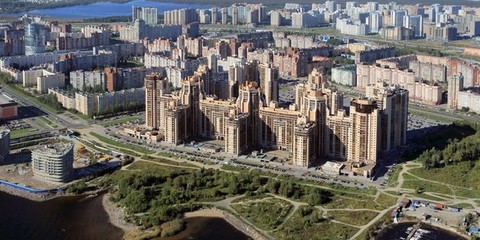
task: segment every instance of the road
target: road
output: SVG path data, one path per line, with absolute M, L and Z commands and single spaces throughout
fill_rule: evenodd
M 39 116 L 45 116 L 45 115 L 49 116 L 57 122 L 58 122 L 59 126 L 63 126 L 71 129 L 80 128 L 86 126 L 88 126 L 88 122 L 82 119 L 78 118 L 74 119 L 66 114 L 58 114 L 50 111 L 50 110 L 42 108 L 28 99 L 21 95 L 16 93 L 15 91 L 10 90 L 8 86 L 4 86 L 2 89 L 4 94 L 10 97 L 16 101 L 21 105 L 27 107 L 32 106 L 32 108 L 28 108 Z

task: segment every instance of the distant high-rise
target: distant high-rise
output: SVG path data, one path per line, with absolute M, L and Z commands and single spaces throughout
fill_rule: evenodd
M 415 38 L 416 37 L 423 37 L 423 18 L 421 15 L 417 15 L 409 16 L 408 15 L 404 17 L 404 27 L 413 30 Z
M 132 6 L 132 20 L 134 23 L 137 19 L 145 21 L 146 26 L 147 25 L 157 25 L 158 23 L 158 9 L 154 7 L 144 7 Z
M 368 2 L 367 5 L 367 11 L 370 12 L 378 11 L 379 10 L 379 6 L 378 2 Z
M 211 11 L 211 24 L 217 24 L 218 20 L 218 9 L 216 8 L 212 8 Z
M 447 107 L 453 109 L 457 109 L 458 107 L 458 96 L 459 92 L 463 90 L 464 86 L 464 78 L 461 74 L 459 75 L 450 76 L 448 80 L 448 92 Z
M 191 23 L 198 22 L 199 22 L 199 16 L 196 10 L 188 8 L 189 9 L 178 9 L 164 12 L 164 22 L 165 24 L 174 25 L 187 25 Z
M 231 9 L 232 15 L 231 13 L 232 17 L 232 25 L 237 25 L 239 20 L 238 12 L 238 8 L 236 6 L 232 6 Z
M 45 26 L 41 24 L 35 23 L 30 23 L 26 25 L 25 30 L 25 54 L 28 55 L 32 55 L 45 52 L 46 44 L 46 38 L 47 30 Z
M 221 11 L 221 20 L 223 25 L 226 25 L 228 22 L 228 9 L 226 8 L 222 8 Z
M 403 9 L 400 9 L 396 10 L 392 10 L 391 12 L 392 26 L 398 27 L 402 27 L 404 24 L 403 25 L 404 16 L 407 16 L 407 11 Z
M 383 26 L 383 22 L 381 13 L 377 12 L 371 12 L 367 21 L 370 29 L 371 34 L 372 33 L 378 33 L 382 27 Z
M 334 1 L 326 1 L 325 4 L 325 8 L 331 12 L 333 12 L 337 10 L 337 3 Z

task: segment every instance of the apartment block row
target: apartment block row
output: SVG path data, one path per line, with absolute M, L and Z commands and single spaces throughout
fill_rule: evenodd
M 103 93 L 82 93 L 76 92 L 75 94 L 59 89 L 54 89 L 50 88 L 48 91 L 49 94 L 54 94 L 63 107 L 67 109 L 73 109 L 87 116 L 99 116 L 110 113 L 114 113 L 120 111 L 128 110 L 128 109 L 142 106 L 145 102 L 145 88 L 136 88 L 125 90 Z

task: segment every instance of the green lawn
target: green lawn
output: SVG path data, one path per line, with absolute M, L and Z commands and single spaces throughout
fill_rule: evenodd
M 328 215 L 334 219 L 335 220 L 349 224 L 360 226 L 364 225 L 368 223 L 374 219 L 378 214 L 377 212 L 367 211 L 343 211 L 340 210 L 336 211 L 328 211 Z
M 336 195 L 335 195 L 332 201 L 323 206 L 324 207 L 330 209 L 363 209 L 382 210 L 385 208 L 376 203 L 375 202 L 373 197 L 361 196 L 356 196 L 355 198 L 351 197 L 344 197 Z
M 261 228 L 265 230 L 272 230 L 279 226 L 284 221 L 286 216 L 289 214 L 293 207 L 291 203 L 280 199 L 270 198 L 260 200 L 255 200 L 243 203 L 237 203 L 232 205 L 232 208 L 243 217 L 247 219 L 251 222 L 256 226 Z
M 425 168 L 417 168 L 409 170 L 409 174 L 410 173 L 416 176 L 420 176 L 423 178 L 452 185 L 470 188 L 471 187 L 480 187 L 480 184 L 473 181 L 480 173 L 474 168 L 472 168 L 470 162 L 465 161 L 439 168 L 423 169 Z M 479 165 L 480 161 L 475 164 Z
M 381 193 L 377 198 L 376 201 L 377 203 L 382 205 L 386 207 L 388 207 L 396 204 L 398 199 L 398 197 L 396 197 Z
M 141 157 L 142 159 L 155 162 L 172 165 L 183 166 L 193 167 L 197 167 L 197 166 L 187 162 L 188 161 L 173 161 L 168 159 L 162 158 L 157 158 L 146 155 L 145 155 Z
M 438 197 L 423 193 L 417 193 L 413 194 L 408 194 L 411 195 L 413 198 L 418 197 L 416 198 L 421 198 L 433 201 L 445 201 L 445 199 Z
M 121 143 L 98 134 L 93 132 L 88 133 L 101 141 L 108 144 L 122 148 L 131 150 L 145 154 L 152 154 L 156 152 L 145 148 L 139 146 Z
M 398 179 L 399 175 L 403 168 L 403 166 L 402 165 L 398 165 L 396 166 L 395 166 L 392 172 L 392 173 L 389 178 L 386 185 L 389 187 L 393 187 L 397 185 L 398 183 Z
M 29 134 L 31 130 L 36 129 L 34 128 L 31 127 L 27 128 L 14 130 L 13 129 L 10 133 L 11 138 L 16 138 L 24 136 Z
M 148 171 L 166 172 L 165 173 L 166 175 L 174 171 L 184 171 L 189 172 L 194 170 L 192 170 L 184 168 L 174 167 L 164 166 L 146 162 L 138 161 L 136 161 L 127 166 L 128 171 L 129 170 Z
M 359 230 L 357 228 L 333 222 L 323 219 L 321 211 L 307 206 L 301 206 L 285 224 L 278 230 L 273 232 L 272 235 L 277 239 L 294 240 L 305 239 L 328 240 L 334 239 L 339 240 L 349 239 Z
M 454 194 L 452 190 L 450 188 L 443 185 L 420 180 L 405 180 L 403 184 L 402 183 L 402 188 L 412 189 L 417 190 L 415 189 L 419 189 L 424 192 L 433 192 L 445 194 L 449 195 L 453 195 Z
M 140 116 L 133 116 L 125 118 L 109 121 L 101 123 L 99 124 L 106 127 L 114 125 L 121 124 L 129 122 L 132 122 L 136 120 L 142 119 L 142 117 Z

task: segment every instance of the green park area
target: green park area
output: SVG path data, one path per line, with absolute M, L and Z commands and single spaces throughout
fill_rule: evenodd
M 115 146 L 121 148 L 121 149 L 130 150 L 140 153 L 145 154 L 152 154 L 156 152 L 145 148 L 138 146 L 130 144 L 125 144 L 111 139 L 107 137 L 101 135 L 94 132 L 90 132 L 89 134 L 101 141 L 107 144 Z
M 134 122 L 134 121 L 142 119 L 142 117 L 140 116 L 131 116 L 129 117 L 123 118 L 110 121 L 108 121 L 100 123 L 100 125 L 107 127 L 117 125 L 121 125 L 121 124 Z

